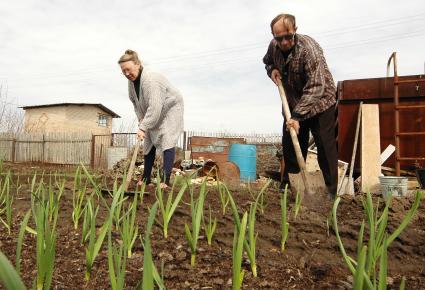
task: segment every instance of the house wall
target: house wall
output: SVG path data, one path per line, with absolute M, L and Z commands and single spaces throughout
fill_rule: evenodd
M 89 131 L 93 134 L 111 134 L 112 130 L 112 117 L 96 106 L 86 105 L 69 105 L 65 106 L 44 107 L 25 109 L 25 131 L 30 133 L 31 132 L 85 132 Z M 108 119 L 106 128 L 98 125 L 99 115 L 105 115 Z

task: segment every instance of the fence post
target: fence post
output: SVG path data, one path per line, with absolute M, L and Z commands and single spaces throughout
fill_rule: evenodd
M 92 134 L 91 149 L 91 168 L 94 169 L 95 163 L 95 135 Z
M 110 146 L 113 147 L 114 145 L 114 135 L 116 134 L 112 133 L 111 134 L 111 142 Z
M 45 136 L 43 132 L 42 137 L 42 162 L 44 165 L 45 161 Z
M 187 143 L 186 139 L 187 137 L 187 133 L 185 130 L 183 133 L 183 150 L 186 151 L 187 149 Z
M 15 147 L 16 143 L 16 139 L 14 137 L 12 140 L 12 154 L 11 159 L 12 163 L 15 163 L 15 151 L 16 151 Z

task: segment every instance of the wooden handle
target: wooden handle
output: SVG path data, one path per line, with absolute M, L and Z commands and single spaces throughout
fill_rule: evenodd
M 363 102 L 360 102 L 359 108 L 357 121 L 356 128 L 355 138 L 353 148 L 351 163 L 350 165 L 349 178 L 350 179 L 352 178 L 353 174 L 355 159 L 357 148 L 359 133 L 360 126 L 361 120 L 361 114 L 362 106 Z
M 126 179 L 124 191 L 127 191 L 134 171 L 135 164 L 139 150 L 142 140 L 138 138 L 136 143 L 132 158 L 130 164 L 127 174 Z
M 298 139 L 297 134 L 294 128 L 290 127 L 289 126 L 289 130 L 291 138 L 296 155 L 297 160 L 300 170 L 301 174 L 307 194 L 311 194 L 312 192 L 310 188 L 309 184 L 307 180 L 306 169 L 305 161 L 302 154 Z M 283 107 L 284 113 L 284 114 L 286 121 L 291 119 L 291 115 L 285 92 L 282 84 L 280 80 L 278 80 L 278 87 Z

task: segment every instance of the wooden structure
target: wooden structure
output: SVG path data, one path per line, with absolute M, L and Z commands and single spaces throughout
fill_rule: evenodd
M 207 137 L 194 136 L 189 139 L 189 149 L 191 152 L 191 159 L 198 159 L 201 157 L 205 160 L 211 159 L 218 164 L 223 163 L 228 161 L 228 154 L 231 144 L 235 143 L 244 144 L 246 143 L 244 138 L 229 138 Z
M 338 141 L 339 159 L 348 162 L 350 161 L 353 148 L 358 108 L 361 101 L 366 104 L 379 104 L 379 109 L 380 147 L 385 148 L 390 144 L 395 145 L 395 132 L 394 78 L 372 78 L 368 79 L 346 80 L 338 83 L 338 117 L 339 121 L 338 128 Z M 398 76 L 399 86 L 399 106 L 420 105 L 413 110 L 408 110 L 399 111 L 399 132 L 416 132 L 425 131 L 425 83 L 419 81 L 425 78 L 425 75 Z M 400 135 L 399 147 L 400 156 L 408 156 L 425 157 L 425 135 L 416 135 L 412 136 L 404 135 Z M 412 169 L 414 166 L 414 160 L 401 160 L 400 165 L 402 169 Z M 393 154 L 384 164 L 384 166 L 395 168 L 395 155 Z M 402 83 L 403 80 L 419 80 L 416 82 Z M 360 167 L 359 156 L 357 156 L 356 168 Z M 425 163 L 422 161 L 422 167 L 425 167 Z M 367 140 L 361 140 L 361 142 L 367 142 Z
M 400 177 L 400 162 L 404 160 L 407 161 L 414 161 L 418 163 L 419 159 L 425 161 L 425 156 L 411 155 L 410 151 L 408 156 L 405 155 L 401 156 L 401 144 L 400 142 L 402 137 L 413 136 L 411 137 L 421 136 L 425 136 L 425 130 L 423 129 L 419 131 L 417 130 L 410 130 L 402 132 L 400 128 L 400 112 L 405 111 L 411 112 L 420 109 L 425 109 L 425 104 L 419 105 L 414 104 L 404 105 L 400 105 L 399 94 L 399 90 L 401 85 L 406 84 L 414 84 L 419 89 L 419 84 L 424 85 L 425 83 L 425 77 L 415 78 L 409 79 L 399 80 L 397 70 L 397 64 L 396 51 L 391 56 L 388 61 L 387 68 L 387 77 L 389 74 L 389 70 L 391 62 L 393 60 L 394 74 L 393 78 L 394 94 L 394 116 L 395 130 L 394 134 L 395 144 L 395 163 L 396 175 Z

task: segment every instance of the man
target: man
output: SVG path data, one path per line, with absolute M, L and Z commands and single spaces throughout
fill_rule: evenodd
M 292 117 L 283 124 L 283 132 L 282 143 L 284 150 L 284 172 L 281 184 L 281 190 L 289 180 L 288 173 L 299 173 L 299 168 L 288 128 L 293 127 L 297 133 L 302 153 L 305 159 L 307 155 L 310 130 L 313 135 L 318 152 L 318 162 L 323 174 L 329 197 L 334 199 L 337 189 L 337 151 L 335 131 L 336 88 L 331 74 L 329 70 L 321 48 L 315 40 L 308 36 L 296 33 L 297 29 L 295 17 L 289 14 L 280 14 L 272 20 L 270 25 L 273 36 L 263 60 L 268 75 L 276 85 L 281 80 L 287 97 Z

